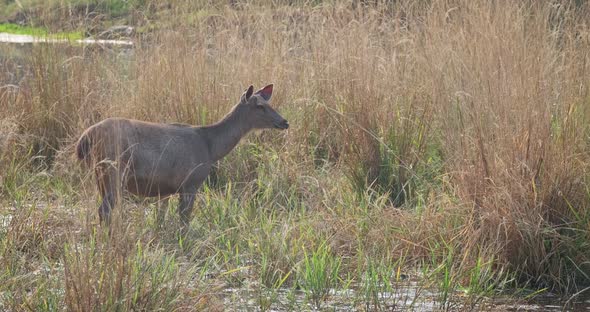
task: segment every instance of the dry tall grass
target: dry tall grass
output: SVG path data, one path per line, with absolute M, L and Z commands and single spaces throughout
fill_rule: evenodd
M 260 196 L 256 180 L 265 179 L 272 189 L 265 213 L 288 208 L 291 193 L 314 215 L 326 221 L 313 227 L 332 239 L 332 251 L 341 255 L 357 255 L 362 249 L 374 256 L 394 257 L 402 254 L 419 264 L 429 257 L 447 257 L 435 246 L 454 246 L 459 254 L 453 256 L 458 270 L 470 271 L 481 257 L 493 261 L 496 272 L 515 272 L 520 281 L 570 292 L 590 283 L 589 224 L 590 220 L 588 127 L 590 98 L 590 6 L 569 1 L 436 1 L 429 3 L 400 2 L 370 5 L 352 3 L 277 5 L 272 9 L 255 5 L 219 6 L 193 14 L 186 11 L 176 12 L 179 26 L 155 33 L 138 44 L 132 55 L 86 48 L 65 48 L 61 46 L 35 46 L 25 58 L 31 72 L 15 87 L 0 88 L 1 129 L 10 129 L 0 135 L 0 171 L 38 155 L 47 156 L 55 174 L 79 182 L 80 172 L 71 158 L 53 156 L 71 152 L 71 143 L 84 128 L 110 115 L 162 122 L 211 123 L 225 114 L 247 85 L 274 82 L 277 90 L 272 100 L 293 127 L 285 134 L 267 133 L 250 136 L 247 141 L 266 146 L 262 149 L 247 144 L 248 152 L 235 151 L 216 171 L 217 181 L 243 183 L 243 196 Z M 357 192 L 359 199 L 346 205 L 340 192 Z M 369 214 L 358 214 L 362 200 L 380 205 L 368 204 Z M 295 261 L 279 259 L 284 267 Z M 13 140 L 15 133 L 25 140 Z M 369 229 L 359 225 L 367 220 Z

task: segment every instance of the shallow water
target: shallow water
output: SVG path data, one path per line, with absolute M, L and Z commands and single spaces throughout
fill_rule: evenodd
M 77 40 L 73 40 L 54 38 L 44 38 L 27 35 L 4 33 L 0 33 L 0 43 L 66 43 L 89 44 L 114 45 L 133 46 L 133 42 L 129 40 L 102 40 L 90 38 L 81 39 Z
M 319 310 L 304 290 L 283 288 L 275 290 L 261 289 L 254 283 L 236 288 L 224 288 L 222 297 L 225 309 L 232 311 L 256 311 L 260 310 L 277 311 L 577 311 L 590 311 L 590 296 L 574 298 L 568 302 L 552 294 L 541 295 L 529 300 L 511 298 L 506 295 L 493 298 L 485 297 L 468 296 L 461 292 L 456 292 L 450 295 L 450 300 L 441 303 L 441 293 L 427 289 L 418 282 L 412 281 L 402 281 L 393 286 L 393 292 L 380 292 L 374 295 L 378 297 L 367 297 L 359 287 L 354 287 L 344 290 L 331 289 L 326 300 L 322 301 Z

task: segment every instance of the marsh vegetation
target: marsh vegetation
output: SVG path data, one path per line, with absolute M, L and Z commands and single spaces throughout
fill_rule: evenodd
M 115 20 L 138 26 L 134 48 L 41 44 L 20 46 L 0 44 L 0 309 L 29 311 L 62 310 L 291 310 L 328 309 L 385 310 L 396 309 L 473 310 L 493 309 L 494 299 L 522 302 L 551 292 L 573 304 L 590 287 L 590 6 L 573 1 L 327 1 L 230 4 L 225 2 L 129 1 L 119 9 L 114 1 L 82 2 L 93 14 L 71 9 L 79 2 L 59 1 L 27 11 L 28 21 L 56 32 L 91 32 Z M 178 233 L 180 219 L 171 210 L 160 227 L 156 221 L 157 200 L 129 197 L 114 209 L 110 235 L 99 224 L 96 209 L 100 201 L 92 173 L 75 160 L 75 143 L 84 129 L 100 120 L 115 116 L 149 121 L 204 125 L 220 120 L 250 84 L 261 86 L 274 82 L 273 104 L 290 123 L 289 130 L 252 133 L 216 167 L 198 194 L 188 233 Z M 4 13 L 19 17 L 18 9 L 10 4 Z

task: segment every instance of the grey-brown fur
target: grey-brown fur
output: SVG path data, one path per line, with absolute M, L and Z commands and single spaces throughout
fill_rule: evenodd
M 102 201 L 99 210 L 100 221 L 109 223 L 111 210 L 119 198 L 119 186 L 134 194 L 147 197 L 159 196 L 164 199 L 173 194 L 180 194 L 178 210 L 184 225 L 188 223 L 194 202 L 196 192 L 208 175 L 213 164 L 226 155 L 238 144 L 239 140 L 251 130 L 269 128 L 288 129 L 288 122 L 269 106 L 268 102 L 272 94 L 272 84 L 254 93 L 251 85 L 243 95 L 238 104 L 220 121 L 212 125 L 199 127 L 181 124 L 160 124 L 122 118 L 108 118 L 88 128 L 81 136 L 78 142 L 76 151 L 78 158 L 94 168 Z

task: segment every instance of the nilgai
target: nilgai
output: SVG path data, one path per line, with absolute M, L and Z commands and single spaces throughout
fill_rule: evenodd
M 101 223 L 110 223 L 110 212 L 120 197 L 120 190 L 124 189 L 131 193 L 146 197 L 160 196 L 167 205 L 167 197 L 176 194 L 180 196 L 178 209 L 183 227 L 188 224 L 194 203 L 196 192 L 208 175 L 214 163 L 228 154 L 250 130 L 267 128 L 288 129 L 289 123 L 268 104 L 274 90 L 271 84 L 254 93 L 252 85 L 245 91 L 240 100 L 227 115 L 218 122 L 207 126 L 193 126 L 181 124 L 161 124 L 121 118 L 108 118 L 88 128 L 81 136 L 77 143 L 76 153 L 78 158 L 94 169 L 100 194 L 102 199 L 98 212 Z

